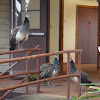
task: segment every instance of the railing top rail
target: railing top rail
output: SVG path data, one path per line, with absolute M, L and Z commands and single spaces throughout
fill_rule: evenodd
M 2 63 L 6 63 L 11 62 L 24 60 L 29 59 L 35 58 L 48 56 L 60 54 L 67 53 L 73 53 L 78 52 L 76 53 L 80 52 L 80 53 L 84 50 L 80 49 L 75 49 L 77 50 L 67 50 L 61 51 L 50 53 L 46 53 L 35 55 L 22 57 L 14 58 L 12 59 L 0 60 L 0 65 Z
M 0 55 L 8 54 L 21 52 L 32 51 L 36 51 L 41 50 L 40 45 L 38 45 L 34 48 L 22 50 L 15 50 L 4 52 L 0 52 Z

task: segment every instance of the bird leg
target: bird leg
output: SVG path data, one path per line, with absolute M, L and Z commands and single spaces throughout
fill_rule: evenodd
M 18 45 L 19 50 L 24 50 L 22 47 L 22 42 L 19 42 Z
M 78 84 L 74 89 L 77 93 Z
M 22 42 L 21 41 L 20 46 L 21 50 L 23 50 L 22 46 Z
M 54 84 L 50 84 L 53 82 L 51 81 L 47 81 L 48 86 L 56 86 Z
M 49 87 L 50 83 L 49 81 L 45 82 L 48 84 Z
M 21 50 L 19 41 L 18 44 L 18 49 Z

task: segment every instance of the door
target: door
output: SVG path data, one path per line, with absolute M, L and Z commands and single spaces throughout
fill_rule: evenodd
M 82 59 L 82 64 L 97 64 L 97 32 L 98 28 L 97 30 L 98 26 L 97 27 L 98 23 L 98 11 L 97 7 L 91 8 L 93 7 L 78 7 L 78 13 L 77 17 L 78 15 L 77 19 L 78 17 L 77 29 L 78 27 L 77 32 L 77 49 L 83 49 L 82 57 L 81 61 Z

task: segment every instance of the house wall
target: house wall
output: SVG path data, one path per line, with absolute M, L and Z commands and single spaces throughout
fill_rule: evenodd
M 50 52 L 54 52 L 59 51 L 59 0 L 50 0 Z M 50 63 L 53 63 L 54 56 L 50 56 Z
M 94 6 L 98 6 L 97 0 L 64 0 L 64 33 L 62 34 L 64 34 L 63 38 L 64 36 L 63 43 L 64 43 L 63 46 L 63 50 L 75 49 L 76 35 L 76 5 L 83 5 Z M 66 63 L 67 56 L 65 54 L 64 57 L 63 62 Z M 71 55 L 75 61 L 75 54 L 71 54 Z
M 0 0 L 0 52 L 9 51 L 9 1 L 11 0 Z M 7 63 L 4 64 L 0 64 L 0 72 L 3 72 L 5 69 L 6 68 L 10 65 Z M 0 60 L 7 59 L 9 58 L 9 55 L 0 55 Z

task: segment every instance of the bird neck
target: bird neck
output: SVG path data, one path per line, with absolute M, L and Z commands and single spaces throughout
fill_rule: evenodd
M 54 58 L 54 65 L 57 65 L 57 58 Z
M 60 69 L 60 64 L 58 60 L 56 59 L 58 58 L 54 58 L 54 64 L 53 64 L 55 67 Z
M 29 21 L 27 17 L 26 16 L 23 24 L 24 25 L 27 27 L 29 27 Z
M 73 60 L 72 62 L 71 60 L 70 65 L 70 73 L 72 73 L 73 74 L 76 70 Z

